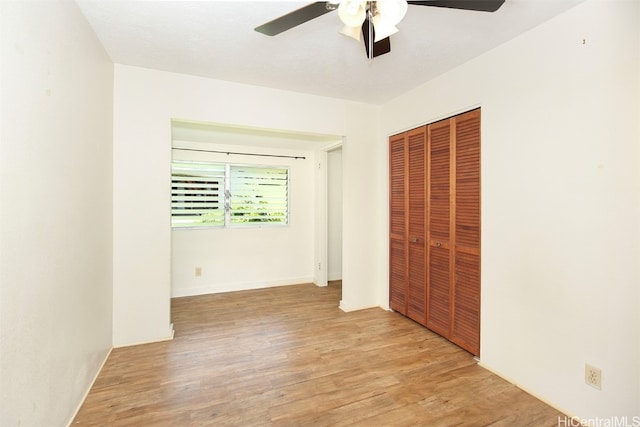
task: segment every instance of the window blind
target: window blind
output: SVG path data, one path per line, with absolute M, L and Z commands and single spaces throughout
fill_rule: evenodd
M 172 227 L 217 226 L 224 226 L 225 222 L 224 185 L 225 187 L 225 165 L 219 164 L 173 161 L 172 166 L 172 201 L 171 205 L 172 221 Z

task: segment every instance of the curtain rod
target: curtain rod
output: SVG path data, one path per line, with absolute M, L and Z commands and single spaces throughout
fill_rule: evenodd
M 201 152 L 207 152 L 225 154 L 229 155 L 232 154 L 237 155 L 254 156 L 275 157 L 282 158 L 303 159 L 307 158 L 303 156 L 297 156 L 279 155 L 269 154 L 249 153 L 235 152 L 227 151 L 207 150 L 199 149 L 177 148 L 171 148 L 174 150 L 190 151 Z

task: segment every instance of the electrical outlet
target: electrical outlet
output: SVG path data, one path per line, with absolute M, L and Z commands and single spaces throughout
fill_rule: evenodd
M 602 373 L 600 369 L 585 363 L 585 383 L 599 390 L 601 389 Z
M 201 277 L 202 275 L 202 268 L 200 267 L 196 267 L 195 270 L 195 276 L 197 277 Z

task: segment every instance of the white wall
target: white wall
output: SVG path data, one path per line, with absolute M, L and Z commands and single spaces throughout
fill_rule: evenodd
M 1 79 L 0 198 L 1 202 L 0 219 L 0 424 L 4 426 L 62 426 L 70 422 L 111 347 L 112 287 L 112 203 L 112 112 L 113 66 L 74 2 L 2 2 L 0 6 Z
M 349 118 L 347 125 L 347 135 L 354 135 L 346 140 L 342 148 L 342 162 L 343 166 L 342 183 L 343 200 L 342 269 L 343 280 L 341 308 L 347 311 L 376 306 L 386 306 L 389 298 L 383 295 L 388 289 L 388 274 L 384 270 L 388 257 L 384 243 L 380 238 L 379 232 L 385 233 L 388 221 L 384 215 L 388 207 L 381 211 L 379 206 L 387 206 L 388 196 L 383 190 L 387 178 L 381 171 L 388 170 L 385 157 L 386 150 L 380 151 L 381 142 L 385 139 L 381 134 L 380 121 L 372 118 L 380 118 L 380 107 L 372 108 L 371 113 Z
M 328 161 L 328 246 L 328 280 L 342 280 L 342 212 L 343 208 L 342 179 L 342 148 L 330 151 L 327 153 Z
M 481 357 L 483 364 L 565 411 L 586 419 L 640 415 L 640 352 L 638 311 L 640 238 L 640 128 L 640 2 L 589 0 L 539 27 L 383 106 L 384 131 L 388 135 L 477 106 L 482 106 L 482 272 Z M 584 363 L 603 369 L 603 389 L 599 391 L 584 384 Z
M 378 113 L 379 108 L 351 102 L 120 65 L 115 65 L 114 106 L 114 344 L 121 345 L 164 339 L 171 337 L 169 301 L 171 293 L 171 231 L 168 211 L 170 200 L 171 120 L 175 119 L 329 135 L 344 135 L 346 140 L 342 161 L 353 171 L 344 178 L 345 210 L 375 212 L 365 219 L 359 213 L 345 219 L 344 227 L 345 263 L 343 274 L 343 308 L 350 309 L 379 305 L 378 295 L 370 290 L 383 288 L 386 280 L 370 267 L 373 259 L 380 256 L 380 250 L 371 231 L 383 223 L 376 209 L 384 196 L 370 183 L 380 180 L 371 164 L 381 164 L 380 153 L 375 150 L 379 137 L 379 129 L 371 125 L 369 118 Z
M 173 141 L 176 146 L 205 150 L 256 153 L 285 156 L 306 157 L 302 159 L 232 155 L 214 153 L 174 151 L 173 159 L 239 164 L 248 164 L 289 167 L 289 224 L 285 226 L 241 227 L 198 229 L 172 229 L 172 297 L 259 288 L 312 282 L 314 270 L 314 236 L 316 209 L 314 204 L 316 160 L 314 151 L 306 143 L 297 149 L 286 149 L 247 144 L 237 145 L 181 141 Z M 201 267 L 201 276 L 195 277 L 195 267 Z M 263 138 L 252 136 L 256 143 Z

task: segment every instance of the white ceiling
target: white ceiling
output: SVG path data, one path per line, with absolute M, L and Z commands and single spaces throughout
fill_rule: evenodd
M 495 13 L 477 12 L 410 5 L 407 15 L 399 25 L 400 32 L 391 37 L 391 52 L 371 60 L 366 58 L 363 44 L 338 33 L 342 26 L 336 11 L 332 12 L 273 37 L 266 36 L 252 30 L 257 26 L 305 5 L 310 2 L 234 1 L 195 1 L 77 0 L 78 5 L 115 63 L 155 69 L 375 104 L 381 104 L 505 42 L 585 0 L 509 0 Z

